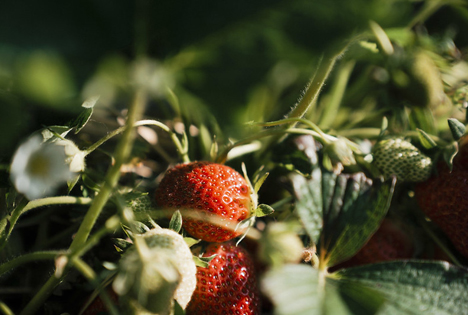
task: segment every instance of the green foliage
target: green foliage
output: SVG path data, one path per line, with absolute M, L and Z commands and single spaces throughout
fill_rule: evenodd
M 349 176 L 323 172 L 317 167 L 309 180 L 300 175 L 293 175 L 291 179 L 293 183 L 297 199 L 296 210 L 305 228 L 313 243 L 318 246 L 318 251 L 328 265 L 332 266 L 353 256 L 377 229 L 389 207 L 395 183 L 394 179 L 384 182 L 377 181 L 373 182 L 366 178 L 364 174 L 360 173 Z
M 378 314 L 413 313 L 423 312 L 429 314 L 461 314 L 465 312 L 468 306 L 467 288 L 468 284 L 468 273 L 466 269 L 453 266 L 445 262 L 405 261 L 403 262 L 395 262 L 383 263 L 362 267 L 346 269 L 339 272 L 339 276 L 348 281 L 358 282 L 379 292 L 386 298 L 387 302 L 384 308 Z
M 463 1 L 311 0 L 218 2 L 168 1 L 144 1 L 113 3 L 63 2 L 53 1 L 3 4 L 0 14 L 0 223 L 0 292 L 8 292 L 0 304 L 3 311 L 25 314 L 74 312 L 91 292 L 113 283 L 123 305 L 107 305 L 113 315 L 145 311 L 183 314 L 191 295 L 181 298 L 176 293 L 184 268 L 180 268 L 173 252 L 183 248 L 194 280 L 196 267 L 205 268 L 212 258 L 199 255 L 207 243 L 184 235 L 181 212 L 154 211 L 153 193 L 166 169 L 173 164 L 195 160 L 216 160 L 244 171 L 257 170 L 249 183 L 256 216 L 238 223 L 249 228 L 236 242 L 250 248 L 266 266 L 259 269 L 263 292 L 273 302 L 275 314 L 465 314 L 467 307 L 468 275 L 464 258 L 454 251 L 452 264 L 417 259 L 382 263 L 337 270 L 364 246 L 388 214 L 410 222 L 422 247 L 415 258 L 432 258 L 427 244 L 445 245 L 447 237 L 426 223 L 413 199 L 415 183 L 381 179 L 384 169 L 375 162 L 375 144 L 388 137 L 407 139 L 435 161 L 427 167 L 427 176 L 434 174 L 436 161 L 443 160 L 450 166 L 458 150 L 456 141 L 466 132 L 468 64 L 462 54 L 468 43 L 462 32 L 468 24 L 467 6 Z M 137 244 L 139 235 L 165 230 L 177 234 L 179 244 L 169 251 L 157 248 L 155 240 Z M 23 140 L 37 133 L 41 139 L 25 153 Z M 41 264 L 25 264 L 37 260 L 49 261 Z M 18 169 L 15 156 L 24 162 Z M 412 164 L 402 175 L 415 170 Z M 50 296 L 61 293 L 60 300 Z

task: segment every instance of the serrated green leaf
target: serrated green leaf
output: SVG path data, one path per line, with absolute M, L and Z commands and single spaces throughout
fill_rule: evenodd
M 207 268 L 208 267 L 210 262 L 216 257 L 216 254 L 213 255 L 208 257 L 205 257 L 193 256 L 193 259 L 197 267 Z
M 312 177 L 309 181 L 305 177 L 298 174 L 292 174 L 290 178 L 292 182 L 296 199 L 296 210 L 298 215 L 304 226 L 307 233 L 314 244 L 318 243 L 319 236 L 323 225 L 322 212 L 323 205 L 322 196 L 322 173 L 319 167 L 312 172 Z
M 466 126 L 455 118 L 449 118 L 448 120 L 448 124 L 452 134 L 453 139 L 457 141 L 465 134 L 466 130 Z
M 297 264 L 291 264 L 279 268 L 273 269 L 267 272 L 261 282 L 262 289 L 274 304 L 275 308 L 275 314 L 280 315 L 349 315 L 356 314 L 363 315 L 374 314 L 382 304 L 383 300 L 381 295 L 361 285 L 350 286 L 334 279 L 328 278 L 323 274 L 309 265 Z
M 274 213 L 275 210 L 270 206 L 265 204 L 260 204 L 255 211 L 255 216 L 260 217 L 266 216 L 271 214 Z
M 330 240 L 326 249 L 328 260 L 328 266 L 332 266 L 353 256 L 365 243 L 378 228 L 381 222 L 385 216 L 390 205 L 396 180 L 392 178 L 384 182 L 375 180 L 371 186 L 363 174 L 361 176 L 351 177 L 348 188 L 349 192 L 345 197 L 340 215 L 337 220 L 333 223 L 334 229 L 326 231 L 333 234 L 324 238 Z
M 169 228 L 173 230 L 178 233 L 179 233 L 182 227 L 182 216 L 179 210 L 178 210 L 174 212 L 172 216 L 169 224 Z
M 319 169 L 315 169 L 312 178 L 308 180 L 302 176 L 296 174 L 291 176 L 296 198 L 296 211 L 312 241 L 318 246 L 318 251 L 324 251 L 329 267 L 349 258 L 357 252 L 377 229 L 389 206 L 395 183 L 393 178 L 385 182 L 377 180 L 373 183 L 362 173 L 336 175 L 329 172 L 323 172 Z
M 352 280 L 372 288 L 385 296 L 387 301 L 384 307 L 380 310 L 379 314 L 435 314 L 439 315 L 460 314 L 466 314 L 468 307 L 468 269 L 456 267 L 445 262 L 411 261 L 398 261 L 396 262 L 388 262 L 341 270 L 338 274 L 345 279 Z
M 431 149 L 437 146 L 436 142 L 433 140 L 431 136 L 421 129 L 417 128 L 418 133 L 418 137 L 420 141 L 424 148 L 429 149 Z

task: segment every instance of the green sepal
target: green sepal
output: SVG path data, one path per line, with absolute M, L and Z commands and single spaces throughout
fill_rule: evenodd
M 456 142 L 457 141 L 465 134 L 466 130 L 466 126 L 455 118 L 449 118 L 448 120 L 448 124 L 453 138 Z
M 423 147 L 427 149 L 431 149 L 437 146 L 436 142 L 433 140 L 431 136 L 421 129 L 418 128 L 417 130 L 418 134 L 419 141 L 420 141 Z
M 178 233 L 179 233 L 182 227 L 182 216 L 179 210 L 178 210 L 174 212 L 172 216 L 169 224 L 169 228 L 173 230 Z
M 197 244 L 201 242 L 201 240 L 192 238 L 190 237 L 184 237 L 184 240 L 188 246 L 189 247 L 190 247 Z
M 130 247 L 133 246 L 133 243 L 121 238 L 114 238 L 113 240 L 114 246 L 118 252 L 123 252 Z
M 260 217 L 266 216 L 271 214 L 274 213 L 275 210 L 270 206 L 265 204 L 260 204 L 255 211 L 255 216 Z
M 205 257 L 193 256 L 193 259 L 197 267 L 207 268 L 208 267 L 210 262 L 217 256 L 215 253 L 214 255 L 207 257 Z
M 99 98 L 99 96 L 94 96 L 90 98 L 86 100 L 85 100 L 82 106 L 84 109 L 79 115 L 76 119 L 69 123 L 70 128 L 75 128 L 75 134 L 79 133 L 89 121 L 93 113 L 93 109 L 95 105 Z
M 255 193 L 259 193 L 258 192 L 265 181 L 269 174 L 270 173 L 264 173 L 263 175 L 258 177 L 254 182 L 254 189 Z

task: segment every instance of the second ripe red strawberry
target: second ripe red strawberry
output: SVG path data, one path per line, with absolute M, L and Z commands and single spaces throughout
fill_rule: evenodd
M 156 201 L 160 207 L 181 210 L 184 218 L 183 226 L 188 233 L 197 238 L 210 242 L 224 242 L 240 235 L 245 231 L 236 228 L 238 223 L 253 216 L 255 205 L 251 197 L 251 188 L 243 176 L 229 166 L 208 162 L 193 162 L 176 165 L 166 173 L 155 193 Z
M 198 267 L 197 272 L 197 285 L 190 302 L 187 307 L 186 311 L 188 315 L 217 314 L 237 314 L 250 315 L 259 314 L 259 295 L 257 287 L 256 278 L 253 262 L 247 251 L 231 242 L 226 243 L 213 243 L 208 246 L 203 256 L 208 257 L 216 254 L 215 258 L 211 260 L 207 268 Z

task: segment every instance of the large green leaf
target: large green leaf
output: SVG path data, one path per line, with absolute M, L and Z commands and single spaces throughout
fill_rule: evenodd
M 322 171 L 317 167 L 312 173 L 312 178 L 308 180 L 300 174 L 291 174 L 291 180 L 293 184 L 296 196 L 296 210 L 305 228 L 307 233 L 313 242 L 317 244 L 323 224 L 322 213 L 322 198 L 321 194 L 322 190 Z
M 330 267 L 353 256 L 365 243 L 378 228 L 388 209 L 392 195 L 395 182 L 393 178 L 385 182 L 378 180 L 371 181 L 362 173 L 336 175 L 316 168 L 313 172 L 311 179 L 307 179 L 300 175 L 295 174 L 291 176 L 296 196 L 296 211 L 312 241 L 319 246 L 318 251 L 324 251 Z
M 456 267 L 445 262 L 409 261 L 399 261 L 374 264 L 360 267 L 345 269 L 337 274 L 343 277 L 342 281 L 354 281 L 367 286 L 383 294 L 388 301 L 385 305 L 378 314 L 436 314 L 440 315 L 449 314 L 468 314 L 468 269 Z
M 377 180 L 371 182 L 362 174 L 358 173 L 350 177 L 347 182 L 347 190 L 343 200 L 343 204 L 340 214 L 337 219 L 330 223 L 333 225 L 333 230 L 328 231 L 331 235 L 327 236 L 327 247 L 328 265 L 332 266 L 353 256 L 366 242 L 377 229 L 385 216 L 389 207 L 394 188 L 395 180 L 391 179 L 385 182 Z
M 362 315 L 371 314 L 375 314 L 383 302 L 380 294 L 355 282 L 351 288 L 348 283 L 342 283 L 334 279 L 329 278 L 324 274 L 308 265 L 301 265 L 286 265 L 279 269 L 273 269 L 268 272 L 262 280 L 262 289 L 273 302 L 275 306 L 275 314 L 281 315 L 285 314 L 292 315 L 337 315 L 358 314 Z

